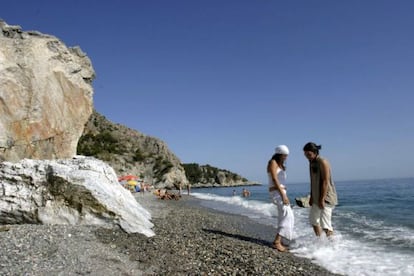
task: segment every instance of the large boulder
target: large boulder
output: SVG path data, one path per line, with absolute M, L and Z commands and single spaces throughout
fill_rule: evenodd
M 93 110 L 93 103 L 92 99 L 93 91 L 91 84 L 95 74 L 89 59 L 78 47 L 68 48 L 56 37 L 35 32 L 23 32 L 19 26 L 11 26 L 0 19 L 0 158 L 9 161 L 17 161 L 24 158 L 41 159 L 72 158 L 76 153 L 77 144 L 87 121 Z
M 107 226 L 119 225 L 125 231 L 129 233 L 141 233 L 148 236 L 154 235 L 149 212 L 138 203 L 131 193 L 119 185 L 116 174 L 110 166 L 103 162 L 91 157 L 76 156 L 72 159 L 52 160 L 37 160 L 25 159 L 17 163 L 4 162 L 0 163 L 0 186 L 1 190 L 0 199 L 0 224 L 19 224 L 23 223 L 44 224 L 69 224 L 73 225 L 96 224 Z

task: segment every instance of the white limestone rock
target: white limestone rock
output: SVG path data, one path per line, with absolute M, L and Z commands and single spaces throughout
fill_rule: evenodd
M 151 217 L 150 213 L 137 202 L 131 193 L 119 185 L 116 174 L 110 166 L 99 160 L 89 157 L 77 156 L 72 159 L 48 160 L 39 160 L 25 159 L 17 163 L 3 162 L 0 165 L 0 224 L 38 223 L 47 224 L 68 224 L 72 225 L 97 224 L 105 226 L 118 225 L 125 231 L 129 233 L 141 233 L 147 236 L 153 236 Z

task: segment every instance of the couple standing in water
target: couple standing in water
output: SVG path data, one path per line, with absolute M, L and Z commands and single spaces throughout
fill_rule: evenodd
M 310 180 L 310 199 L 309 203 L 311 207 L 309 218 L 310 222 L 314 229 L 315 235 L 320 236 L 324 230 L 328 237 L 333 234 L 333 230 L 331 222 L 332 211 L 337 203 L 337 197 L 335 187 L 332 179 L 330 166 L 327 160 L 319 155 L 320 145 L 310 142 L 305 145 L 303 149 L 305 157 L 309 160 Z M 289 148 L 285 145 L 276 146 L 275 153 L 269 161 L 267 166 L 267 170 L 269 178 L 269 192 L 273 202 L 278 207 L 278 224 L 276 236 L 272 246 L 279 251 L 283 252 L 288 249 L 282 240 L 291 241 L 293 236 L 294 217 L 286 191 L 286 171 L 285 162 L 289 154 Z

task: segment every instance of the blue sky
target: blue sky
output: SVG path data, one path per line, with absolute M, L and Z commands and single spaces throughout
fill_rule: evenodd
M 310 140 L 323 145 L 322 154 L 330 160 L 334 178 L 338 180 L 369 179 L 413 176 L 414 108 L 414 31 L 414 1 L 243 1 L 192 0 L 186 1 L 51 1 L 8 1 L 1 4 L 0 17 L 11 25 L 21 25 L 24 30 L 35 30 L 56 36 L 69 46 L 79 45 L 92 61 L 97 77 L 94 82 L 94 101 L 96 109 L 110 120 L 163 140 L 183 163 L 193 162 L 215 166 L 233 171 L 253 180 L 266 182 L 266 164 L 278 144 L 286 144 L 292 149 L 288 162 L 288 176 L 293 183 L 308 180 L 307 160 L 303 156 L 302 146 Z

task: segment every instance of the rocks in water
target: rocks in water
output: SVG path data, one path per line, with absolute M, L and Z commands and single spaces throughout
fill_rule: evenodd
M 15 162 L 24 158 L 41 159 L 72 158 L 76 153 L 77 144 L 93 108 L 93 89 L 91 83 L 95 75 L 94 70 L 88 57 L 78 47 L 68 48 L 56 37 L 35 32 L 23 32 L 20 26 L 12 26 L 1 20 L 0 22 L 0 159 Z
M 296 204 L 300 207 L 306 208 L 310 207 L 309 203 L 310 197 L 310 195 L 303 197 L 297 197 L 295 198 Z
M 150 221 L 151 215 L 135 199 L 130 192 L 119 185 L 116 174 L 110 166 L 101 161 L 91 157 L 76 156 L 72 159 L 50 160 L 37 160 L 25 159 L 17 163 L 4 162 L 0 163 L 0 186 L 1 190 L 0 199 L 0 224 L 14 224 L 29 223 L 83 225 L 94 224 L 110 226 L 119 225 L 126 233 L 140 233 L 150 236 L 155 235 L 151 229 L 153 225 Z

